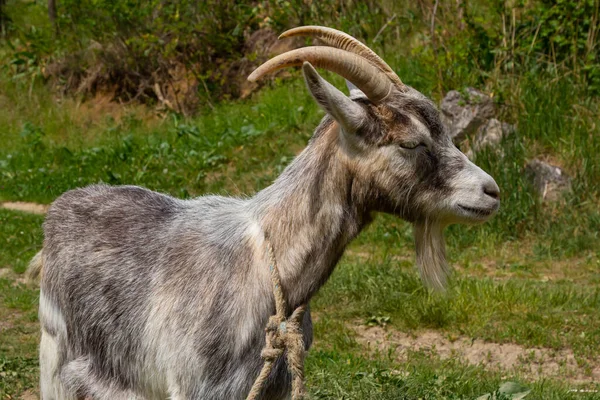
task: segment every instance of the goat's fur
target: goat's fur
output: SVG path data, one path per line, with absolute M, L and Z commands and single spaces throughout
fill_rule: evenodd
M 265 245 L 266 234 L 273 246 L 290 310 L 308 301 L 327 280 L 348 244 L 371 221 L 373 212 L 388 212 L 415 223 L 417 259 L 424 280 L 433 287 L 443 287 L 448 273 L 444 255 L 442 228 L 449 223 L 480 221 L 490 216 L 498 208 L 497 187 L 491 177 L 472 164 L 451 142 L 440 123 L 439 114 L 433 103 L 415 90 L 394 94 L 382 104 L 374 105 L 354 88 L 351 99 L 323 80 L 309 65 L 303 68 L 309 90 L 327 113 L 308 145 L 273 184 L 248 199 L 210 196 L 183 201 L 138 187 L 95 185 L 65 193 L 52 204 L 44 224 L 45 246 L 32 262 L 32 274 L 38 274 L 43 259 L 40 299 L 41 345 L 40 354 L 42 399 L 244 399 L 260 370 L 265 324 L 274 310 Z M 283 358 L 276 365 L 262 396 L 266 399 L 284 399 L 290 392 L 290 378 Z M 311 317 L 307 311 L 303 325 L 306 349 L 312 342 Z

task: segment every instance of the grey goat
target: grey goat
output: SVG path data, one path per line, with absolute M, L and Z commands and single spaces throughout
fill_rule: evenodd
M 423 280 L 431 287 L 443 287 L 449 272 L 445 260 L 442 229 L 450 223 L 479 223 L 491 217 L 499 208 L 499 189 L 493 178 L 469 161 L 453 144 L 440 121 L 438 109 L 424 95 L 402 83 L 388 65 L 359 41 L 341 32 L 323 27 L 298 27 L 282 36 L 314 36 L 324 45 L 292 50 L 265 63 L 248 78 L 253 81 L 276 69 L 301 65 L 307 86 L 318 104 L 327 112 L 307 146 L 272 185 L 248 199 L 210 196 L 184 201 L 138 187 L 95 185 L 65 193 L 52 204 L 44 224 L 45 246 L 32 262 L 31 273 L 41 272 L 40 310 L 41 335 L 40 358 L 42 399 L 244 399 L 260 370 L 265 324 L 274 310 L 265 241 L 268 236 L 279 266 L 283 289 L 291 310 L 309 300 L 327 280 L 350 241 L 371 221 L 373 212 L 391 213 L 414 224 L 417 261 Z M 290 394 L 290 377 L 283 359 L 275 366 L 262 395 L 263 399 L 284 399 Z M 338 73 L 352 83 L 350 98 L 320 77 L 312 65 Z M 312 340 L 312 319 L 307 311 L 302 325 L 307 350 Z

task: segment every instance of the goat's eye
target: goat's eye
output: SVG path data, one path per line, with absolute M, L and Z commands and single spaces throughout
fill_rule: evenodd
M 425 143 L 416 141 L 412 141 L 414 142 L 405 142 L 400 144 L 400 148 L 401 147 L 405 149 L 415 149 L 420 146 L 425 146 Z

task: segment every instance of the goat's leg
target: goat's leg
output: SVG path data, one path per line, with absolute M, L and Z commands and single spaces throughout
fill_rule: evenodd
M 40 391 L 42 400 L 81 400 L 85 399 L 104 400 L 143 400 L 143 398 L 129 390 L 124 389 L 113 383 L 98 379 L 93 373 L 89 359 L 84 356 L 73 360 L 68 358 L 69 343 L 67 341 L 67 334 L 65 321 L 61 309 L 41 289 L 40 294 L 40 305 L 39 314 L 42 331 L 40 346 Z
M 40 391 L 42 400 L 75 400 L 75 396 L 69 394 L 60 380 L 61 359 L 59 338 L 50 334 L 44 329 L 42 329 L 40 348 Z
M 73 392 L 77 392 L 79 396 L 78 400 L 88 399 L 99 400 L 144 400 L 144 397 L 130 390 L 124 389 L 118 384 L 99 378 L 92 372 L 91 363 L 87 357 L 81 357 L 66 364 L 61 371 L 61 381 Z
M 171 400 L 187 400 L 187 396 L 184 395 L 183 391 L 180 386 L 177 382 L 177 378 L 175 374 L 170 374 L 167 379 L 168 383 L 168 391 L 169 395 L 168 399 Z
M 42 400 L 68 400 L 75 399 L 74 395 L 69 393 L 60 378 L 60 372 L 66 360 L 66 351 L 67 347 L 65 322 L 61 311 L 52 300 L 46 297 L 43 290 L 40 290 L 40 298 L 39 317 L 41 325 L 40 358 L 40 391 Z

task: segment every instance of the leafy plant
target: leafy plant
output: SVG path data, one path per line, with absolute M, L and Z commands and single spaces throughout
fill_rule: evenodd
M 521 400 L 525 398 L 531 391 L 531 390 L 515 382 L 505 382 L 500 386 L 498 390 L 492 393 L 486 394 L 479 397 L 475 400 Z
M 21 131 L 20 136 L 26 144 L 26 145 L 30 146 L 34 149 L 38 149 L 43 145 L 42 141 L 44 136 L 44 132 L 41 128 L 30 123 L 26 122 L 23 127 Z
M 373 315 L 371 316 L 365 320 L 365 325 L 370 326 L 377 326 L 384 327 L 388 325 L 391 321 L 391 317 L 389 316 Z

